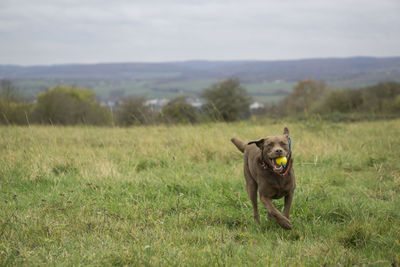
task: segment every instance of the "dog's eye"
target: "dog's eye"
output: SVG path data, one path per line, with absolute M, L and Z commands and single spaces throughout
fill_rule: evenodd
M 281 147 L 282 146 L 286 146 L 287 144 L 284 142 L 280 142 Z
M 273 147 L 275 145 L 272 141 L 271 143 L 268 143 L 267 147 Z

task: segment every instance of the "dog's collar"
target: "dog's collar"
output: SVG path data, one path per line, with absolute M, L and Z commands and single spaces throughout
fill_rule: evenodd
M 261 162 L 261 165 L 264 169 L 269 171 L 282 177 L 283 179 L 286 176 L 290 169 L 291 165 L 291 156 L 289 153 L 288 160 L 288 164 L 283 168 L 281 172 L 276 172 L 271 168 L 268 165 L 262 158 Z
M 283 178 L 286 176 L 291 166 L 291 141 L 290 137 L 286 137 L 288 138 L 289 146 L 289 153 L 287 157 L 287 160 L 288 162 L 286 166 L 283 166 L 283 168 L 281 172 L 276 172 L 271 168 L 268 165 L 264 159 L 263 147 L 261 150 L 261 165 L 265 170 L 269 170 L 269 171 L 282 177 Z

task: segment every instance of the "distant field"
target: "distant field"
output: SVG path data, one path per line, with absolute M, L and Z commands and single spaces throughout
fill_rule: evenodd
M 206 79 L 204 80 L 174 81 L 143 80 L 139 81 L 126 80 L 114 81 L 99 80 L 97 81 L 84 81 L 62 80 L 17 80 L 13 82 L 27 97 L 36 97 L 39 92 L 56 85 L 61 84 L 89 88 L 96 92 L 99 98 L 104 100 L 110 98 L 113 90 L 117 90 L 125 92 L 120 97 L 131 95 L 141 95 L 150 98 L 173 98 L 181 95 L 185 95 L 198 98 L 203 90 L 212 86 L 219 81 Z M 272 103 L 281 99 L 287 94 L 291 92 L 296 83 L 294 82 L 284 82 L 280 83 L 272 82 L 261 82 L 259 83 L 243 83 L 243 85 L 253 97 L 255 101 L 266 103 Z
M 310 266 L 357 265 L 388 266 L 400 263 L 400 120 L 350 123 L 349 124 L 308 121 L 292 123 L 265 121 L 252 121 L 229 124 L 217 123 L 192 126 L 158 126 L 126 128 L 64 127 L 0 127 L 0 265 L 123 265 L 156 266 L 160 265 L 187 266 L 243 265 L 256 266 Z M 291 216 L 293 231 L 284 231 L 275 222 L 267 220 L 265 209 L 261 209 L 262 222 L 260 226 L 253 222 L 251 205 L 246 194 L 242 169 L 242 154 L 228 141 L 233 135 L 248 141 L 267 135 L 281 134 L 284 125 L 289 126 L 293 143 L 297 184 Z M 275 201 L 277 207 L 282 208 L 283 200 Z
M 42 91 L 56 85 L 62 84 L 93 89 L 96 93 L 100 100 L 113 99 L 113 90 L 122 92 L 116 98 L 132 95 L 136 95 L 145 96 L 150 99 L 157 98 L 172 98 L 183 95 L 196 98 L 200 97 L 203 90 L 212 86 L 213 84 L 218 82 L 218 80 L 209 79 L 197 80 L 101 80 L 81 80 L 77 81 L 73 80 L 61 80 L 57 79 L 51 80 L 45 80 L 26 79 L 22 80 L 16 80 L 12 82 L 22 91 L 24 95 L 30 98 L 35 98 Z M 292 81 L 265 81 L 263 82 L 243 82 L 242 85 L 257 102 L 269 104 L 276 103 L 292 91 L 298 82 Z M 352 82 L 339 80 L 327 83 L 328 87 L 333 88 L 357 88 L 374 85 L 377 81 Z
M 268 103 L 273 103 L 280 100 L 291 91 L 298 81 L 311 78 L 315 80 L 325 80 L 329 88 L 358 88 L 388 81 L 400 81 L 400 57 L 387 57 L 383 58 L 367 57 L 352 57 L 348 58 L 330 58 L 272 61 L 255 60 L 245 61 L 209 61 L 199 60 L 195 61 L 143 63 L 137 62 L 86 64 L 77 64 L 26 66 L 0 65 L 0 79 L 8 79 L 13 81 L 25 95 L 34 98 L 41 91 L 58 84 L 71 85 L 89 88 L 95 91 L 101 100 L 115 99 L 121 96 L 134 95 L 141 95 L 150 98 L 171 98 L 182 95 L 198 97 L 202 91 L 218 81 L 232 77 L 238 77 L 257 102 Z

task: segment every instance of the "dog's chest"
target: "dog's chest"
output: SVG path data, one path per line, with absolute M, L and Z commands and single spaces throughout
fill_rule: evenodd
M 273 199 L 278 199 L 288 195 L 291 189 L 291 181 L 290 177 L 274 177 L 274 179 L 268 179 L 268 195 Z

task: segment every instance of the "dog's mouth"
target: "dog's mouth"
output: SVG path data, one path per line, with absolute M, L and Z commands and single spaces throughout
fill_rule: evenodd
M 269 158 L 269 163 L 272 168 L 274 172 L 281 172 L 283 170 L 283 166 L 277 164 L 276 162 L 276 158 Z

